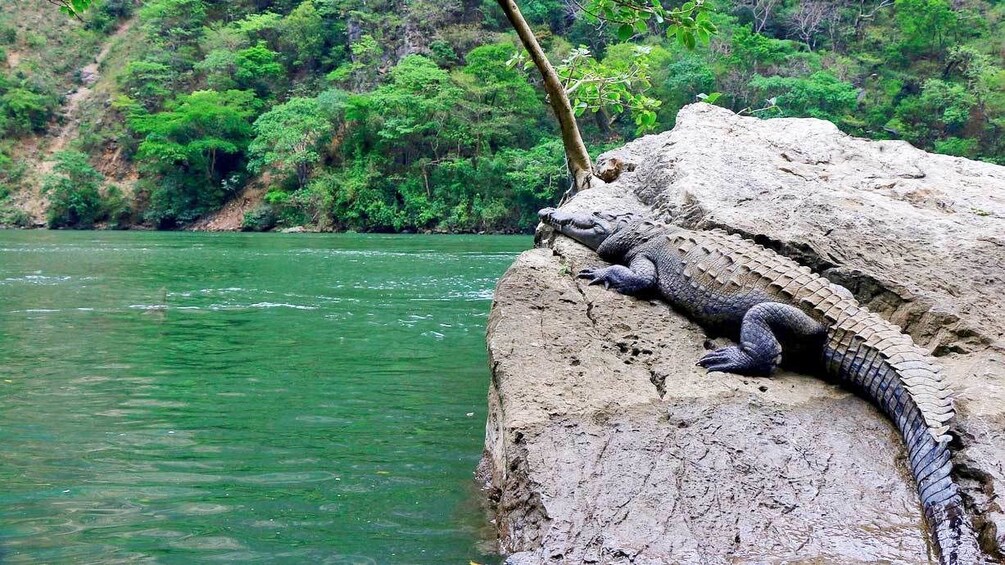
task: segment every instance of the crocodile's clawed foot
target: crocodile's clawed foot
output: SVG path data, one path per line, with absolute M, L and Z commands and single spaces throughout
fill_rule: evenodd
M 591 268 L 582 269 L 576 277 L 589 280 L 589 285 L 603 284 L 606 289 L 610 289 L 610 281 L 606 276 L 607 269 L 603 267 L 595 267 Z
M 756 362 L 752 357 L 737 346 L 729 346 L 707 353 L 696 364 L 710 371 L 728 372 L 742 374 L 762 373 L 755 368 Z

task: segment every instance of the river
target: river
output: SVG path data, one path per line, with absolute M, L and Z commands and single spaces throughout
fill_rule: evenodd
M 519 252 L 532 245 L 529 237 L 0 231 L 0 563 L 439 563 L 497 562 L 472 476 L 482 449 L 489 375 L 484 344 L 484 328 L 495 282 Z

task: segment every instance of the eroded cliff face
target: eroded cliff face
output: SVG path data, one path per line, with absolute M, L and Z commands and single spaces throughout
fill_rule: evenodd
M 882 414 L 861 398 L 812 376 L 787 373 L 761 379 L 705 371 L 693 365 L 710 344 L 704 331 L 660 302 L 625 297 L 573 278 L 579 269 L 601 263 L 587 248 L 542 230 L 537 248 L 522 255 L 499 283 L 487 334 L 493 372 L 483 474 L 495 505 L 500 544 L 512 563 L 574 562 L 599 563 L 920 563 L 930 558 L 922 516 L 901 439 Z M 893 321 L 940 357 L 957 397 L 959 442 L 955 457 L 957 473 L 986 550 L 997 560 L 1005 547 L 1005 257 L 1005 168 L 925 153 L 898 142 L 872 142 L 851 138 L 821 120 L 756 120 L 703 104 L 684 108 L 673 131 L 643 138 L 600 159 L 623 161 L 623 173 L 614 183 L 582 193 L 566 206 L 576 209 L 653 210 L 664 219 L 695 229 L 721 228 L 739 233 L 798 260 L 851 289 L 862 303 Z

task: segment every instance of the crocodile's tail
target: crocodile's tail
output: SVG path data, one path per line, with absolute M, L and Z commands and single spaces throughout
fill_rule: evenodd
M 941 367 L 897 327 L 862 309 L 854 315 L 840 321 L 829 330 L 824 352 L 824 361 L 829 374 L 857 389 L 873 402 L 895 423 L 906 443 L 912 472 L 917 482 L 922 506 L 942 565 L 968 565 L 984 562 L 959 491 L 951 476 L 952 466 L 949 444 L 951 438 L 947 433 L 954 414 L 950 392 L 943 381 Z

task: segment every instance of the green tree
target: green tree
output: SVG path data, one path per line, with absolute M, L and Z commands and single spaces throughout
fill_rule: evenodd
M 250 122 L 256 112 L 258 102 L 253 92 L 236 90 L 221 92 L 206 90 L 180 96 L 169 104 L 165 111 L 152 114 L 141 112 L 130 117 L 130 127 L 144 138 L 139 147 L 137 156 L 147 173 L 157 180 L 152 191 L 149 218 L 160 225 L 170 225 L 177 221 L 187 221 L 221 203 L 227 192 L 235 187 L 227 182 L 227 175 L 241 170 L 243 156 L 253 132 Z
M 144 3 L 139 12 L 139 19 L 146 34 L 164 62 L 173 68 L 179 69 L 186 68 L 199 58 L 197 42 L 204 30 L 203 26 L 208 16 L 205 0 L 151 0 Z
M 956 137 L 949 137 L 943 140 L 938 140 L 934 142 L 934 148 L 937 153 L 963 157 L 973 158 L 977 155 L 978 143 L 977 139 L 964 139 Z
M 896 18 L 901 31 L 905 37 L 905 44 L 908 48 L 924 51 L 942 50 L 950 34 L 956 31 L 958 18 L 947 0 L 895 0 Z
M 50 228 L 67 227 L 85 229 L 92 228 L 95 222 L 101 218 L 103 211 L 100 189 L 105 180 L 103 175 L 89 164 L 87 155 L 73 151 L 65 151 L 54 154 L 53 174 L 45 176 L 41 191 L 49 200 L 47 211 L 47 223 Z
M 248 41 L 263 40 L 270 44 L 276 44 L 283 32 L 283 18 L 280 14 L 270 10 L 267 10 L 259 14 L 251 13 L 227 27 L 245 36 Z
M 259 41 L 256 45 L 237 52 L 234 62 L 234 76 L 240 89 L 254 89 L 262 98 L 275 90 L 279 82 L 283 80 L 285 76 L 284 70 L 278 59 L 278 53 L 267 48 L 263 41 Z
M 378 72 L 384 52 L 379 42 L 371 34 L 364 34 L 350 45 L 351 62 L 342 65 L 327 75 L 328 80 L 343 84 L 354 91 L 359 92 L 366 88 L 371 87 L 377 80 Z
M 828 72 L 821 71 L 805 78 L 800 77 L 758 76 L 751 81 L 751 85 L 759 92 L 762 99 L 774 98 L 778 115 L 784 116 L 821 118 L 841 125 L 850 116 L 857 105 L 858 92 L 854 85 L 840 80 Z
M 563 147 L 559 140 L 546 139 L 527 150 L 517 148 L 507 149 L 499 154 L 499 158 L 505 165 L 504 179 L 510 192 L 505 199 L 514 210 L 509 226 L 514 230 L 537 224 L 537 211 L 543 207 L 554 203 L 567 187 L 561 185 L 567 179 L 567 171 L 564 166 L 564 154 Z
M 211 90 L 224 91 L 238 88 L 238 83 L 235 77 L 237 66 L 237 52 L 229 49 L 213 49 L 200 61 L 194 65 L 194 70 L 203 74 L 206 86 Z
M 508 172 L 534 166 L 542 159 L 552 158 L 550 172 L 563 170 L 560 143 L 547 145 L 549 149 L 559 148 L 557 154 L 538 149 L 531 159 L 522 148 L 535 146 L 545 127 L 539 96 L 527 83 L 522 72 L 507 65 L 513 47 L 501 43 L 476 48 L 466 55 L 467 64 L 450 73 L 423 56 L 406 57 L 388 73 L 389 82 L 371 92 L 348 97 L 344 134 L 337 134 L 332 145 L 332 167 L 309 182 L 307 187 L 283 199 L 283 206 L 305 204 L 304 216 L 316 217 L 318 208 L 330 205 L 331 223 L 340 228 L 381 230 L 426 229 L 465 231 L 521 229 L 543 202 L 534 198 L 542 184 L 552 187 L 552 175 L 521 187 L 507 177 Z
M 256 120 L 253 125 L 256 136 L 249 146 L 250 167 L 253 172 L 270 171 L 282 175 L 295 175 L 298 189 L 306 188 L 311 170 L 321 160 L 321 145 L 329 139 L 334 129 L 334 117 L 331 105 L 327 107 L 318 98 L 293 98 L 285 103 L 275 106 Z
M 1004 21 L 996 4 L 922 0 L 864 0 L 840 5 L 816 0 L 771 0 L 754 7 L 756 21 L 751 27 L 750 0 L 726 3 L 644 0 L 517 0 L 558 83 L 558 92 L 519 66 L 508 36 L 507 2 L 414 0 L 145 0 L 102 0 L 81 16 L 85 25 L 70 24 L 54 35 L 43 22 L 31 29 L 14 26 L 0 14 L 0 46 L 21 63 L 0 72 L 0 159 L 3 185 L 16 192 L 31 161 L 17 158 L 13 139 L 49 128 L 63 95 L 76 87 L 74 74 L 118 18 L 136 11 L 129 44 L 114 47 L 100 70 L 116 83 L 101 82 L 95 102 L 107 93 L 111 104 L 81 105 L 81 144 L 93 157 L 100 152 L 140 171 L 138 201 L 149 219 L 167 228 L 211 210 L 245 182 L 246 164 L 277 179 L 258 218 L 366 230 L 527 230 L 545 193 L 553 196 L 563 147 L 572 170 L 589 173 L 593 167 L 585 148 L 636 135 L 641 129 L 670 127 L 680 106 L 721 92 L 722 103 L 736 110 L 761 107 L 756 116 L 815 116 L 833 121 L 846 132 L 878 138 L 900 137 L 926 149 L 1001 162 L 1005 153 L 1005 74 L 997 40 Z M 145 129 L 142 116 L 171 117 L 189 92 L 245 90 L 257 93 L 246 131 L 192 135 Z M 328 124 L 314 122 L 323 91 L 333 83 L 354 94 L 344 98 Z M 573 120 L 559 123 L 574 134 L 552 143 L 545 98 L 562 119 L 561 97 L 568 97 Z M 397 60 L 401 52 L 429 53 L 430 59 Z M 73 41 L 79 54 L 59 51 L 63 38 Z M 250 125 L 259 109 L 266 111 L 257 129 Z M 31 52 L 45 48 L 47 60 L 40 62 Z M 298 107 L 303 115 L 289 116 L 287 104 Z M 720 39 L 705 43 L 714 27 Z M 525 54 L 531 66 L 543 62 Z
M 350 98 L 348 111 L 354 116 L 366 116 L 372 129 L 376 134 L 376 150 L 401 155 L 406 165 L 427 148 L 435 158 L 450 148 L 468 141 L 476 134 L 468 128 L 459 126 L 462 122 L 456 111 L 463 92 L 451 81 L 449 73 L 424 56 L 413 55 L 403 58 L 391 71 L 389 83 L 364 96 Z
M 4 129 L 16 135 L 22 135 L 30 133 L 43 131 L 57 104 L 55 97 L 37 92 L 25 86 L 20 86 L 4 90 L 0 98 L 0 110 L 5 118 L 3 125 Z
M 167 65 L 159 62 L 146 60 L 128 62 L 118 80 L 121 88 L 130 98 L 139 103 L 149 110 L 153 110 L 160 107 L 173 90 L 174 82 L 178 75 Z
M 993 58 L 972 47 L 964 46 L 955 46 L 949 49 L 947 72 L 954 71 L 958 72 L 965 81 L 968 91 L 974 98 L 983 121 L 990 121 L 989 113 L 998 113 L 1005 109 L 1005 104 L 992 108 L 995 104 L 996 100 L 1000 103 L 1005 101 L 1005 70 L 994 62 Z
M 894 119 L 890 120 L 890 127 L 901 133 L 903 137 L 920 147 L 931 149 L 939 139 L 949 136 L 958 136 L 971 119 L 971 114 L 977 102 L 976 97 L 963 85 L 936 79 L 929 79 L 923 86 L 920 96 L 907 97 L 897 106 Z M 960 147 L 959 142 L 953 142 L 943 147 Z
M 774 38 L 754 32 L 751 25 L 737 27 L 732 34 L 731 43 L 730 63 L 737 67 L 751 70 L 755 73 L 761 72 L 768 67 L 782 62 L 789 58 L 795 53 L 796 49 L 793 42 Z
M 62 12 L 70 16 L 79 17 L 90 7 L 92 0 L 45 0 L 49 3 L 59 7 Z
M 283 45 L 287 46 L 284 50 L 294 67 L 310 69 L 316 68 L 324 55 L 325 39 L 325 23 L 312 0 L 306 0 L 290 13 L 281 23 Z
M 371 222 L 377 229 L 398 230 L 410 226 L 423 226 L 437 218 L 434 189 L 437 185 L 433 176 L 461 151 L 470 150 L 478 136 L 458 110 L 462 107 L 463 91 L 451 79 L 450 74 L 425 57 L 414 55 L 403 58 L 391 71 L 389 83 L 369 93 L 350 97 L 347 102 L 346 119 L 350 121 L 352 134 L 349 150 L 356 163 L 339 176 L 341 198 L 335 200 L 341 214 L 354 221 Z
M 535 128 L 526 125 L 539 123 L 543 116 L 539 96 L 520 71 L 509 64 L 512 53 L 512 43 L 479 46 L 471 51 L 465 57 L 466 64 L 452 75 L 454 82 L 464 90 L 463 100 L 459 102 L 459 111 L 465 112 L 470 122 L 480 124 L 475 130 L 474 151 L 495 151 L 507 146 L 524 145 L 535 140 Z
M 575 48 L 557 69 L 562 78 L 565 90 L 570 97 L 576 117 L 588 112 L 593 114 L 600 130 L 607 137 L 611 137 L 611 127 L 614 121 L 627 112 L 632 113 L 639 134 L 652 129 L 656 122 L 656 111 L 661 102 L 644 94 L 651 86 L 650 80 L 650 66 L 653 47 L 622 43 L 610 47 L 603 61 L 597 61 L 585 47 Z
M 709 94 L 716 91 L 716 73 L 713 65 L 695 52 L 690 52 L 678 56 L 676 60 L 670 59 L 654 58 L 652 81 L 654 85 L 650 95 L 662 102 L 659 112 L 659 123 L 662 128 L 668 128 L 674 125 L 677 113 L 681 107 L 696 100 L 699 94 Z
M 143 4 L 140 14 L 141 20 L 146 28 L 155 36 L 168 41 L 168 45 L 174 45 L 178 42 L 198 34 L 207 16 L 207 9 L 203 0 L 152 0 Z

